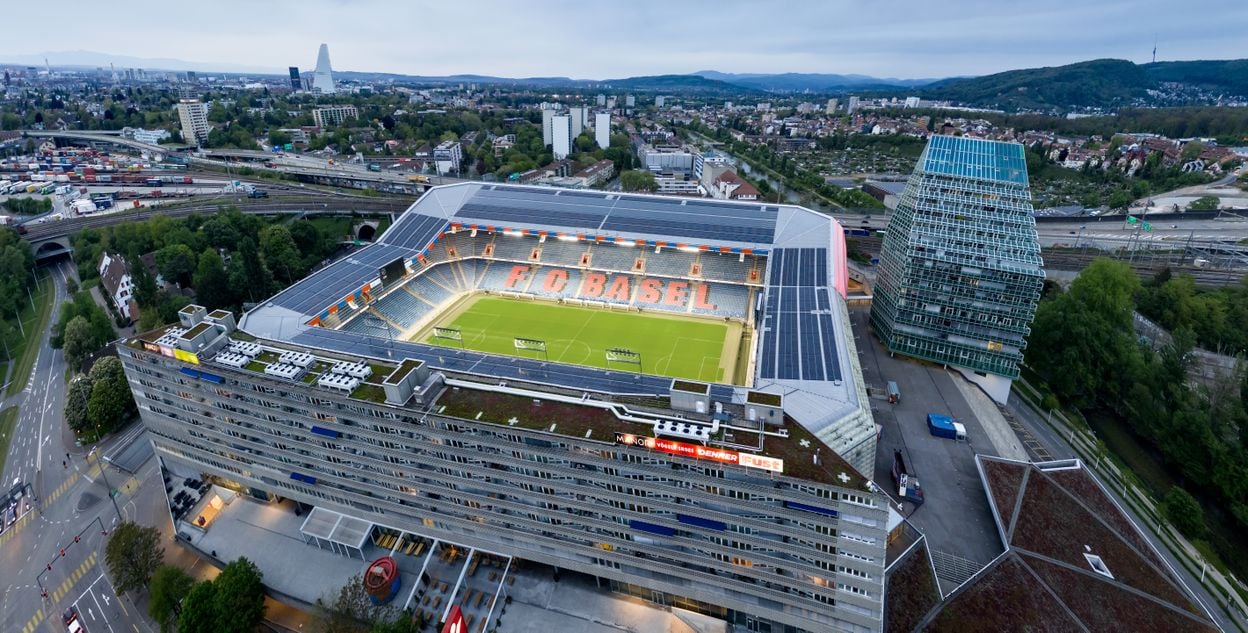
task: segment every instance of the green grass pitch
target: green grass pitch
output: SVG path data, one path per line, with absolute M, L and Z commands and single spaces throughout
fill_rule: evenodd
M 725 324 L 706 320 L 664 316 L 483 296 L 448 323 L 442 322 L 436 325 L 461 330 L 464 348 L 490 353 L 543 360 L 542 353 L 515 349 L 514 338 L 545 340 L 550 361 L 606 368 L 605 349 L 624 348 L 640 354 L 644 373 L 704 381 L 723 381 L 720 363 L 728 328 Z M 423 337 L 426 343 L 457 348 L 460 342 L 433 337 L 431 331 Z M 610 369 L 629 371 L 636 366 L 612 362 Z

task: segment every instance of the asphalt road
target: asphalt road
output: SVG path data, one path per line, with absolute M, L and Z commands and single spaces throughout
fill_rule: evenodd
M 3 403 L 22 406 L 3 474 L 6 489 L 15 480 L 32 483 L 34 498 L 31 511 L 0 535 L 0 631 L 20 633 L 65 631 L 60 614 L 90 592 L 90 601 L 101 600 L 101 608 L 92 608 L 86 623 L 88 631 L 130 631 L 150 633 L 151 629 L 136 610 L 117 597 L 106 580 L 100 580 L 104 558 L 102 529 L 111 529 L 119 516 L 110 501 L 103 479 L 122 491 L 117 500 L 119 508 L 138 515 L 137 498 L 146 493 L 145 503 L 162 498 L 141 487 L 138 480 L 110 467 L 102 476 L 99 463 L 76 444 L 63 419 L 66 365 L 60 350 L 52 350 L 44 333 L 33 375 L 23 391 Z M 56 288 L 56 305 L 51 322 L 55 323 L 60 304 L 66 299 L 65 278 L 72 273 L 72 265 L 64 261 L 52 267 Z M 155 460 L 149 460 L 148 470 L 154 468 Z
M 975 453 L 996 454 L 973 410 L 953 381 L 963 379 L 939 366 L 891 356 L 867 327 L 869 309 L 855 307 L 850 314 L 865 381 L 876 392 L 882 394 L 887 381 L 897 381 L 901 394 L 900 403 L 890 404 L 882 396 L 871 400 L 873 415 L 881 430 L 876 456 L 874 480 L 896 497 L 891 472 L 894 451 L 901 450 L 910 473 L 919 477 L 926 501 L 919 507 L 904 501 L 907 518 L 926 535 L 932 549 L 982 564 L 989 562 L 1003 549 L 974 460 Z M 928 412 L 950 415 L 966 426 L 969 442 L 958 442 L 930 435 L 925 424 Z

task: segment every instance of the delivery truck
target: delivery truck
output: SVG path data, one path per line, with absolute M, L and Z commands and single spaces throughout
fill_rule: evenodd
M 897 488 L 899 497 L 917 505 L 924 503 L 924 495 L 919 480 L 913 473 L 909 473 L 900 450 L 895 450 L 892 468 L 892 476 Z
M 965 427 L 960 423 L 956 422 L 952 417 L 945 415 L 933 413 L 927 414 L 927 424 L 930 432 L 933 436 L 962 441 L 966 439 Z

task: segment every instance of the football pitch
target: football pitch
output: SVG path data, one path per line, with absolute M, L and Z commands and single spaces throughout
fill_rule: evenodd
M 713 382 L 732 382 L 736 351 L 740 341 L 740 327 L 727 322 L 674 315 L 618 311 L 487 296 L 474 296 L 452 309 L 431 327 L 416 335 L 415 339 L 425 343 L 449 347 L 460 347 L 460 341 L 433 336 L 433 328 L 452 328 L 460 331 L 464 348 L 483 352 L 626 371 L 637 371 L 636 365 L 606 360 L 606 350 L 622 348 L 639 354 L 642 373 Z M 545 341 L 547 352 L 515 349 L 515 338 Z

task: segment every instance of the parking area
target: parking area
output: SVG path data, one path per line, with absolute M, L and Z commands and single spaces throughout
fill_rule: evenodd
M 911 523 L 926 535 L 933 550 L 985 565 L 1003 550 L 974 461 L 974 454 L 998 455 L 975 410 L 955 381 L 964 381 L 960 375 L 939 366 L 899 356 L 893 358 L 868 328 L 869 307 L 851 309 L 850 314 L 865 380 L 872 394 L 871 405 L 875 420 L 881 427 L 874 474 L 875 481 L 897 496 L 891 474 L 894 452 L 901 451 L 910 472 L 920 480 L 926 501 L 920 506 L 904 502 L 905 512 Z M 933 436 L 927 431 L 926 418 L 928 412 L 949 415 L 966 427 L 967 441 L 959 442 Z M 885 388 L 888 381 L 896 381 L 900 392 L 899 403 L 889 404 Z

